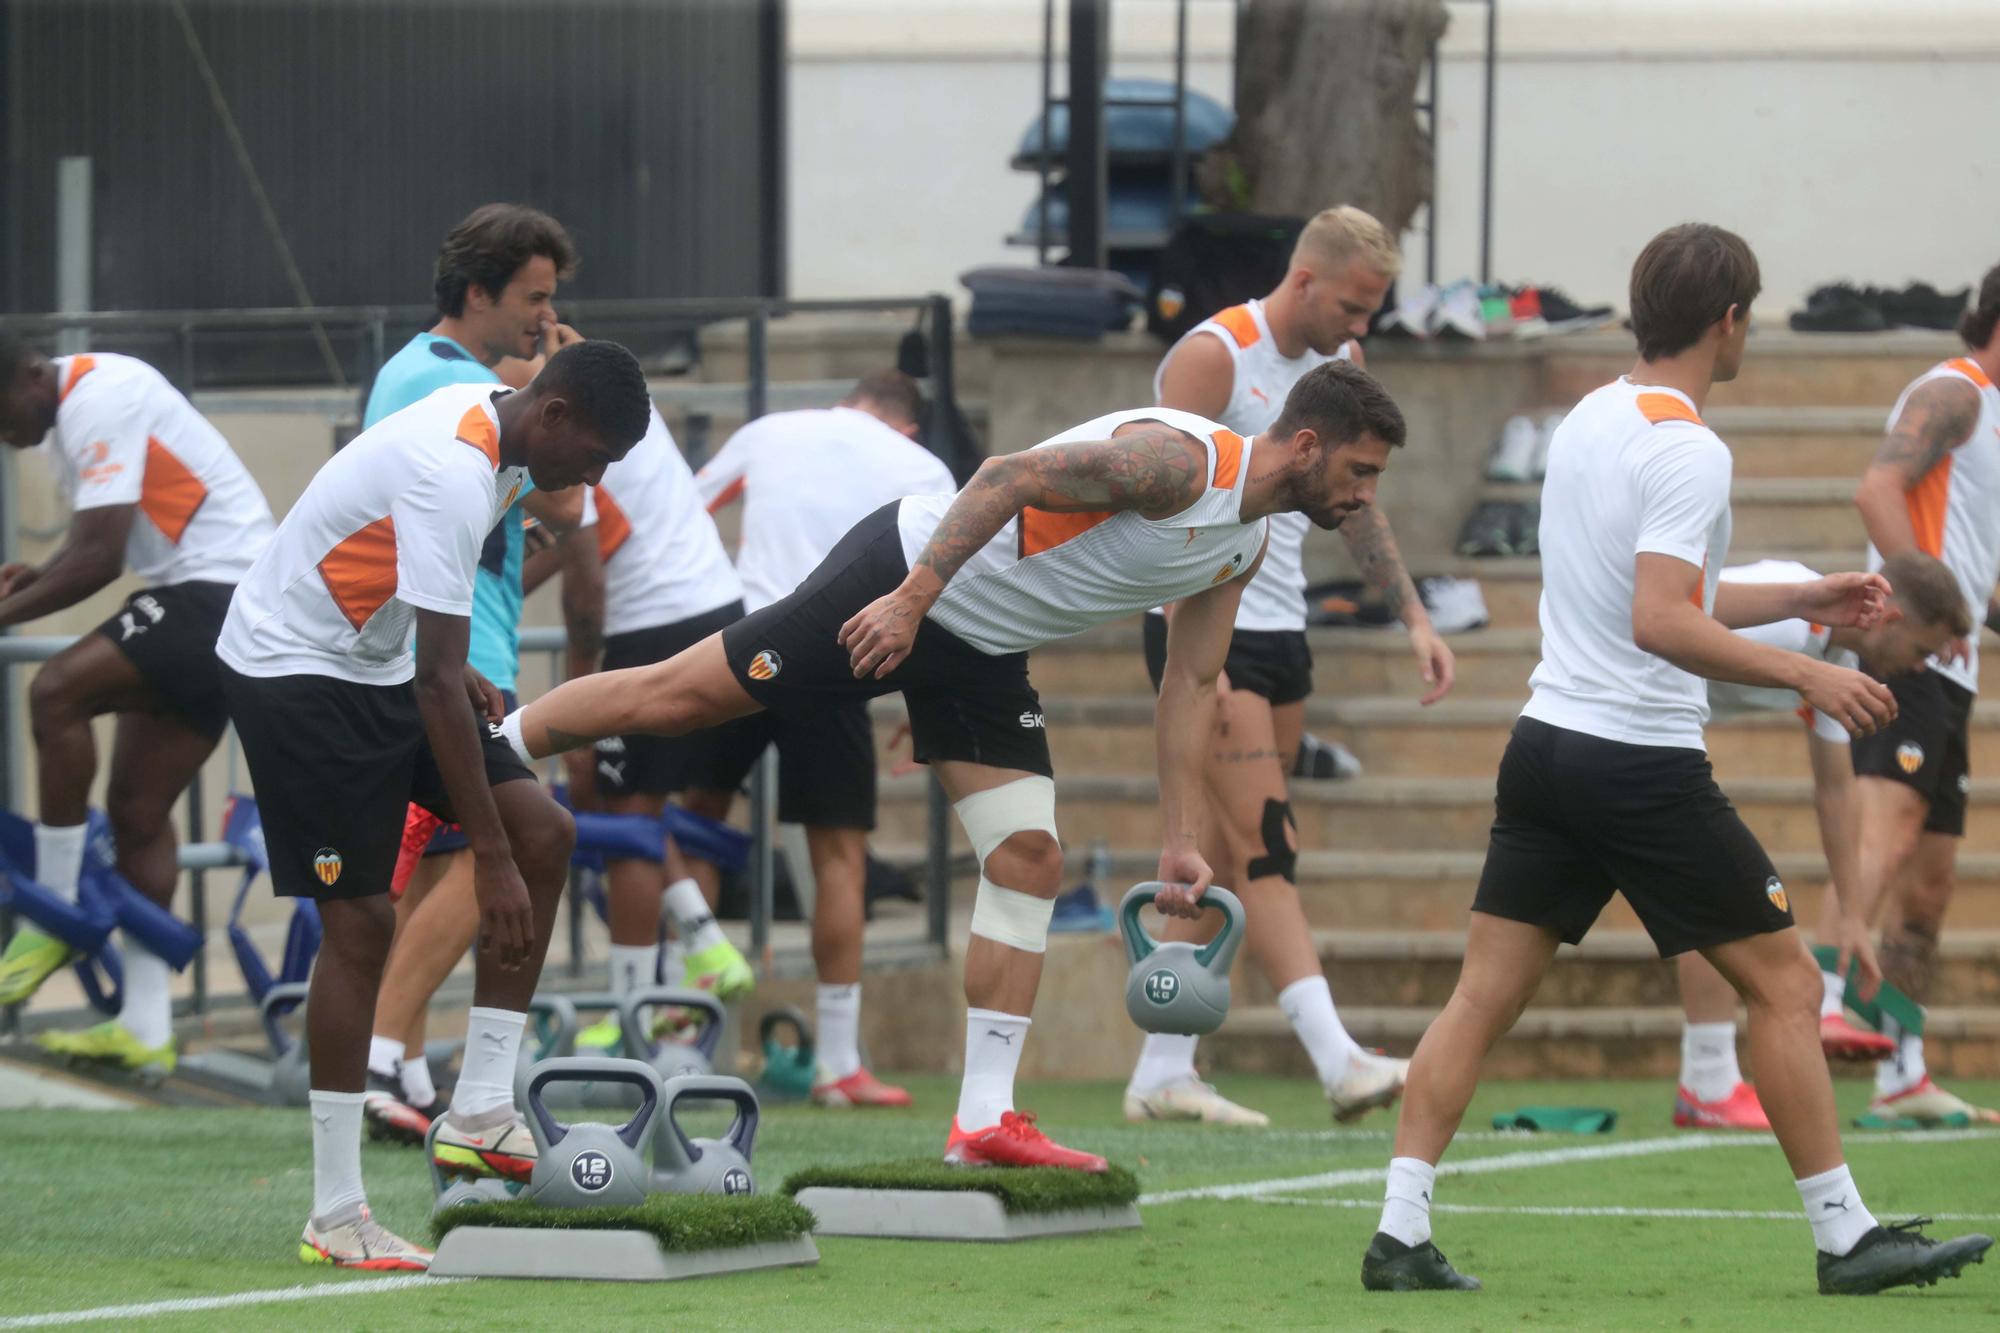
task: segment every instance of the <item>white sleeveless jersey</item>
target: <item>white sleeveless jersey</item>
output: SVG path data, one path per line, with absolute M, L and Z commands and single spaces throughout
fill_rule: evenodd
M 1158 422 L 1204 441 L 1208 456 L 1208 488 L 1191 506 L 1171 517 L 1152 520 L 1132 511 L 1063 513 L 1026 509 L 962 566 L 927 615 L 980 651 L 995 655 L 1025 651 L 1119 617 L 1190 596 L 1242 574 L 1255 561 L 1266 540 L 1268 525 L 1262 518 L 1245 523 L 1240 515 L 1249 451 L 1244 437 L 1211 420 L 1173 409 L 1155 408 L 1111 412 L 1034 446 L 1108 439 L 1117 428 L 1131 422 Z M 899 506 L 898 523 L 906 560 L 914 564 L 955 495 L 906 497 Z
M 1941 363 L 1911 382 L 1890 412 L 1889 427 L 1894 428 L 1911 394 L 1920 385 L 1945 376 L 1969 381 L 1979 393 L 1980 415 L 1969 439 L 1946 454 L 1905 497 L 1918 548 L 1945 563 L 1959 583 L 1974 627 L 1982 622 L 2000 572 L 2000 391 L 1972 359 L 1960 357 Z M 1974 694 L 1978 688 L 1979 637 L 1975 627 L 1964 660 L 1949 663 L 1933 656 L 1927 668 Z M 1871 543 L 1868 555 L 1870 571 L 1879 569 L 1883 559 Z
M 656 407 L 646 434 L 623 459 L 609 465 L 595 494 L 598 544 L 605 577 L 605 634 L 618 634 L 678 623 L 740 600 L 744 591 L 714 524 L 701 501 L 692 474 Z
M 1329 357 L 1309 349 L 1297 357 L 1284 357 L 1271 334 L 1260 299 L 1222 310 L 1188 331 L 1161 362 L 1154 379 L 1155 397 L 1159 398 L 1167 362 L 1183 342 L 1204 335 L 1216 337 L 1229 352 L 1234 368 L 1231 395 L 1219 420 L 1224 426 L 1250 440 L 1274 424 L 1292 387 L 1308 371 L 1331 360 L 1351 360 L 1351 342 Z M 1262 566 L 1244 591 L 1235 624 L 1239 629 L 1303 631 L 1306 625 L 1304 597 L 1307 581 L 1303 566 L 1303 544 L 1311 522 L 1303 513 L 1289 512 L 1269 516 L 1269 543 Z
M 1797 712 L 1817 736 L 1837 744 L 1850 744 L 1847 728 L 1804 702 L 1796 692 L 1779 688 L 1747 685 L 1710 679 L 1707 683 L 1711 722 L 1766 712 Z M 1803 619 L 1795 618 L 1732 630 L 1740 638 L 1853 669 L 1860 667 L 1857 654 L 1832 646 L 1832 629 Z M 1816 581 L 1821 575 L 1799 562 L 1783 560 L 1764 560 L 1723 569 L 1720 583 L 1751 584 L 1800 583 Z

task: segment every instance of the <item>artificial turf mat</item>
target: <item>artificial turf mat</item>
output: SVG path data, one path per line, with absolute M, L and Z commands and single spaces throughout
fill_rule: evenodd
M 1123 1206 L 1138 1200 L 1139 1182 L 1129 1169 L 1112 1163 L 1102 1175 L 1054 1167 L 974 1169 L 944 1164 L 934 1159 L 913 1159 L 881 1163 L 809 1167 L 789 1175 L 781 1189 L 788 1197 L 808 1188 L 956 1191 L 984 1192 L 997 1196 L 1007 1212 L 1036 1213 Z
M 814 1222 L 811 1212 L 786 1195 L 727 1196 L 655 1194 L 639 1205 L 580 1208 L 551 1207 L 526 1199 L 466 1203 L 443 1210 L 431 1219 L 432 1238 L 439 1240 L 458 1226 L 481 1226 L 550 1229 L 639 1230 L 652 1234 L 666 1251 L 685 1252 L 731 1248 L 788 1240 L 810 1232 Z

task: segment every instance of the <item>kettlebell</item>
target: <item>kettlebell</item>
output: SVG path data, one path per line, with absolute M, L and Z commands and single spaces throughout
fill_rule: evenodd
M 545 1096 L 550 1105 L 599 1109 L 620 1109 L 630 1104 L 630 1095 L 624 1086 L 616 1083 L 600 1086 L 587 1082 L 559 1083 L 552 1086 Z M 561 998 L 568 1001 L 578 1015 L 607 1014 L 617 1018 L 621 997 L 609 991 L 566 992 Z M 576 1039 L 582 1030 L 580 1016 L 566 1043 L 560 1049 L 548 1052 L 548 1058 L 580 1054 L 588 1058 L 601 1059 L 617 1058 L 623 1051 L 623 1024 L 619 1024 L 619 1041 L 612 1047 L 581 1047 Z M 524 1101 L 524 1082 L 517 1086 L 523 1089 L 520 1099 Z
M 1122 898 L 1118 919 L 1131 966 L 1125 992 L 1128 1013 L 1137 1026 L 1147 1032 L 1183 1035 L 1207 1034 L 1220 1026 L 1228 1010 L 1230 994 L 1229 971 L 1242 939 L 1245 917 L 1241 902 L 1229 891 L 1212 885 L 1200 898 L 1201 904 L 1221 908 L 1225 919 L 1221 931 L 1205 946 L 1187 942 L 1157 943 L 1139 924 L 1139 912 L 1165 885 L 1159 882 L 1137 884 Z
M 260 1005 L 262 1019 L 274 1056 L 269 1089 L 280 1105 L 304 1106 L 309 1104 L 311 1079 L 307 1038 L 303 1010 L 310 989 L 309 982 L 275 984 L 267 990 Z M 284 1014 L 297 1009 L 300 1014 L 299 1031 L 295 1038 L 287 1034 L 280 1020 Z
M 574 1041 L 579 1022 L 576 1007 L 568 996 L 557 994 L 535 994 L 527 1004 L 529 1022 L 520 1045 L 514 1082 L 516 1106 L 525 1103 L 527 1078 L 534 1065 L 542 1060 L 574 1054 Z
M 657 1070 L 664 1080 L 682 1075 L 707 1075 L 712 1071 L 714 1054 L 721 1038 L 726 1017 L 725 1005 L 711 993 L 696 989 L 664 986 L 641 986 L 623 995 L 619 1009 L 625 1057 L 645 1062 Z M 647 1005 L 672 1006 L 701 1014 L 701 1024 L 691 1043 L 652 1037 L 640 1011 Z
M 760 1112 L 756 1095 L 747 1083 L 733 1077 L 710 1075 L 686 1075 L 666 1080 L 662 1093 L 662 1107 L 654 1133 L 652 1188 L 656 1193 L 746 1195 L 755 1191 L 751 1162 Z M 736 1115 L 723 1139 L 690 1138 L 677 1123 L 677 1111 L 682 1102 L 723 1101 L 736 1103 Z
M 767 1012 L 760 1021 L 758 1032 L 765 1063 L 755 1086 L 760 1099 L 778 1101 L 798 1101 L 809 1097 L 817 1076 L 816 1053 L 813 1030 L 804 1015 L 795 1008 L 781 1007 Z M 782 1025 L 793 1029 L 795 1040 L 791 1046 L 781 1045 L 774 1033 Z
M 505 1202 L 514 1198 L 519 1188 L 509 1182 L 490 1178 L 450 1181 L 437 1164 L 434 1153 L 434 1142 L 444 1119 L 440 1115 L 432 1123 L 425 1137 L 425 1154 L 433 1185 L 434 1199 L 431 1215 L 435 1216 L 449 1208 L 468 1203 Z
M 559 1207 L 587 1207 L 642 1203 L 648 1192 L 649 1179 L 642 1147 L 662 1109 L 661 1082 L 656 1070 L 642 1062 L 614 1058 L 564 1057 L 538 1062 L 530 1072 L 524 1099 L 529 1127 L 539 1153 L 525 1194 L 540 1204 Z M 618 1126 L 593 1122 L 566 1124 L 555 1120 L 545 1102 L 544 1089 L 567 1081 L 633 1085 L 640 1090 L 642 1104 L 627 1122 Z

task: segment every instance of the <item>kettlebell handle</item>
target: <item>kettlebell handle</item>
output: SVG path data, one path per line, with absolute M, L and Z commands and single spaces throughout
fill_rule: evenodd
M 538 1054 L 543 1057 L 559 1052 L 577 1033 L 579 1022 L 576 1006 L 568 996 L 560 994 L 538 994 L 530 998 L 526 1011 L 534 1017 L 534 1029 Z M 543 1019 L 553 1021 L 553 1031 L 545 1030 Z
M 640 1088 L 642 1104 L 628 1121 L 614 1131 L 627 1146 L 637 1150 L 649 1131 L 653 1117 L 661 1107 L 661 1082 L 657 1071 L 641 1061 L 591 1057 L 564 1057 L 537 1062 L 531 1069 L 525 1091 L 528 1108 L 540 1127 L 548 1147 L 561 1143 L 572 1126 L 554 1119 L 543 1102 L 542 1091 L 548 1084 L 557 1082 L 626 1083 Z
M 663 1088 L 664 1122 L 679 1140 L 686 1161 L 699 1161 L 702 1154 L 677 1123 L 677 1108 L 682 1101 L 724 1101 L 736 1103 L 736 1115 L 723 1138 L 748 1161 L 753 1155 L 754 1142 L 760 1117 L 760 1108 L 754 1091 L 739 1078 L 713 1075 L 682 1075 L 666 1081 Z
M 618 1007 L 626 1053 L 633 1058 L 643 1058 L 653 1053 L 657 1046 L 639 1030 L 638 1015 L 640 1008 L 649 1005 L 666 1005 L 701 1011 L 705 1018 L 691 1045 L 710 1063 L 719 1045 L 726 1017 L 726 1007 L 712 993 L 697 989 L 655 985 L 636 988 L 623 996 Z
M 758 1045 L 768 1054 L 775 1030 L 782 1026 L 790 1026 L 795 1034 L 795 1048 L 801 1061 L 812 1058 L 816 1051 L 814 1035 L 809 1022 L 799 1010 L 787 1006 L 768 1011 L 760 1021 L 758 1031 Z
M 1216 907 L 1223 912 L 1224 924 L 1213 940 L 1196 952 L 1196 960 L 1206 969 L 1220 956 L 1225 968 L 1233 959 L 1242 935 L 1245 917 L 1241 902 L 1232 892 L 1212 884 L 1197 901 L 1202 905 Z M 1167 884 L 1158 880 L 1139 884 L 1130 889 L 1121 901 L 1118 918 L 1129 961 L 1135 964 L 1152 954 L 1157 946 L 1140 923 L 1140 912 Z

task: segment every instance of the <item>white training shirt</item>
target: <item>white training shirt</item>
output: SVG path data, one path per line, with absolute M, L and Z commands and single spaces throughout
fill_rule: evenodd
M 1908 385 L 1890 413 L 1888 425 L 1893 429 L 1917 386 L 1947 376 L 1969 381 L 1978 392 L 1981 413 L 1969 439 L 1945 455 L 1905 497 L 1918 548 L 1943 562 L 1957 579 L 1975 628 L 1982 620 L 2000 574 L 2000 391 L 1972 359 L 1961 357 L 1940 363 Z M 1974 695 L 1978 689 L 1979 636 L 1976 630 L 1966 638 L 1968 652 L 1963 660 L 1948 662 L 1934 655 L 1926 667 Z M 1868 553 L 1868 570 L 1879 571 L 1883 559 L 1871 542 Z
M 75 512 L 116 505 L 137 506 L 124 552 L 126 566 L 149 588 L 196 581 L 236 584 L 272 538 L 273 519 L 261 490 L 220 433 L 155 368 L 135 358 L 108 352 L 55 358 L 60 397 L 54 428 L 44 442 L 58 464 L 61 493 Z
M 1587 395 L 1553 433 L 1541 503 L 1540 537 L 1543 591 L 1539 607 L 1543 658 L 1531 676 L 1532 696 L 1523 713 L 1551 725 L 1629 744 L 1705 749 L 1701 732 L 1708 715 L 1707 681 L 1637 647 L 1632 630 L 1636 556 L 1646 552 L 1666 555 L 1701 568 L 1701 610 L 1711 614 L 1730 538 L 1732 457 L 1726 445 L 1702 423 L 1690 399 L 1675 389 L 1635 384 L 1624 377 Z
M 1841 744 L 1851 743 L 1847 729 L 1835 720 L 1803 703 L 1796 691 L 1710 680 L 1707 685 L 1712 720 L 1718 721 L 1759 712 L 1796 712 L 1807 715 L 1813 732 L 1824 739 Z M 1832 647 L 1832 629 L 1797 617 L 1731 631 L 1740 637 L 1778 649 L 1853 669 L 1859 666 L 1857 654 Z M 1800 562 L 1780 560 L 1765 560 L 1724 569 L 1722 583 L 1753 584 L 1813 582 L 1822 576 Z
M 656 407 L 646 433 L 623 460 L 611 463 L 595 493 L 599 550 L 605 573 L 605 633 L 615 635 L 684 621 L 741 600 L 744 589 L 697 491 L 694 478 Z
M 1109 439 L 1118 427 L 1131 422 L 1158 422 L 1202 440 L 1207 449 L 1209 486 L 1191 506 L 1171 517 L 1151 520 L 1134 511 L 1055 513 L 1029 508 L 1017 516 L 960 568 L 927 615 L 978 650 L 995 655 L 1024 651 L 1132 613 L 1190 596 L 1242 574 L 1264 546 L 1269 525 L 1262 518 L 1245 523 L 1240 516 L 1250 447 L 1242 437 L 1213 421 L 1180 410 L 1152 408 L 1114 412 L 1066 431 L 1033 447 Z M 905 498 L 898 511 L 898 522 L 906 562 L 915 563 L 955 496 Z
M 1234 368 L 1231 395 L 1218 421 L 1248 440 L 1267 430 L 1276 421 L 1293 386 L 1307 372 L 1332 360 L 1352 360 L 1352 343 L 1346 343 L 1331 357 L 1308 349 L 1296 358 L 1283 356 L 1269 327 L 1261 300 L 1252 300 L 1217 313 L 1188 331 L 1163 358 L 1154 378 L 1155 399 L 1159 399 L 1167 364 L 1181 345 L 1198 336 L 1214 336 L 1228 350 Z M 1302 513 L 1286 512 L 1269 516 L 1270 536 L 1263 563 L 1244 590 L 1235 623 L 1238 629 L 1302 632 L 1306 626 L 1305 592 L 1307 580 L 1303 564 L 1303 545 L 1312 522 Z
M 366 685 L 406 684 L 414 676 L 413 629 L 417 608 L 465 618 L 471 615 L 475 571 L 484 539 L 517 497 L 527 477 L 526 467 L 501 467 L 496 401 L 508 392 L 488 384 L 449 385 L 364 431 L 322 467 L 278 528 L 270 546 L 239 583 L 217 646 L 219 657 L 233 669 L 248 676 L 322 675 Z
M 793 592 L 858 521 L 889 503 L 910 495 L 951 495 L 957 488 L 948 467 L 932 453 L 863 410 L 842 406 L 771 414 L 745 424 L 695 476 L 696 483 L 711 513 L 741 497 L 744 504 L 737 564 L 747 610 L 755 611 Z

